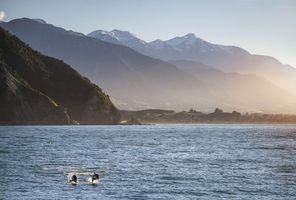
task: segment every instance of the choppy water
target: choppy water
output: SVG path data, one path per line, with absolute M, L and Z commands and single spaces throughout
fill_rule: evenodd
M 155 126 L 8 126 L 0 127 L 0 199 L 145 199 L 280 199 L 296 199 L 296 126 L 252 125 L 157 125 Z M 97 186 L 91 186 L 85 181 L 93 171 L 99 172 L 102 178 Z M 72 173 L 76 173 L 81 183 L 77 186 L 73 186 L 68 183 L 68 176 Z

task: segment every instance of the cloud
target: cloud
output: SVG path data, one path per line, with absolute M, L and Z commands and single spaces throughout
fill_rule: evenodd
M 0 21 L 3 21 L 6 17 L 6 13 L 2 10 L 0 10 Z

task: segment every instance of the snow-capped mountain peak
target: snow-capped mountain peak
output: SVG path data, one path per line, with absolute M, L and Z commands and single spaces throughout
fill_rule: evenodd
M 111 31 L 100 30 L 94 31 L 88 34 L 88 36 L 92 37 L 105 41 L 113 43 L 125 45 L 129 46 L 134 45 L 142 45 L 146 44 L 146 42 L 140 39 L 135 35 L 127 31 L 123 31 L 116 29 L 115 29 Z
M 95 31 L 94 31 L 88 34 L 88 36 L 93 37 L 93 36 L 104 35 L 110 35 L 111 36 L 109 32 L 104 30 L 97 30 Z
M 197 39 L 197 38 L 194 33 L 189 33 L 184 36 L 182 37 L 185 38 L 188 40 L 189 38 L 189 40 L 193 39 Z
M 115 29 L 109 32 L 112 37 L 114 37 L 118 40 L 124 42 L 136 39 L 140 39 L 138 38 L 133 34 L 127 31 L 123 31 Z
M 158 39 L 156 40 L 155 40 L 149 43 L 149 46 L 153 48 L 159 49 L 163 48 L 164 44 L 164 42 L 162 40 Z
M 99 30 L 95 31 L 89 34 L 100 34 L 105 35 L 109 35 L 111 34 L 107 31 L 102 30 Z
M 31 19 L 42 24 L 47 24 L 47 22 L 45 20 L 37 18 L 33 19 Z
M 193 33 L 189 33 L 184 36 L 180 37 L 176 37 L 172 39 L 166 41 L 164 42 L 168 45 L 174 46 L 177 46 L 181 44 L 190 45 L 194 44 L 197 40 L 198 39 Z

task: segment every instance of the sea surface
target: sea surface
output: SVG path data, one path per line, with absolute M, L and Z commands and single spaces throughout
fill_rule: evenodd
M 0 126 L 0 199 L 12 200 L 17 199 L 115 199 L 193 199 L 244 199 L 249 200 L 296 199 L 296 125 L 151 125 L 149 126 Z M 100 173 L 101 178 L 99 184 L 93 186 L 86 181 L 94 172 Z M 69 184 L 68 179 L 74 173 L 78 176 L 80 183 L 76 186 Z

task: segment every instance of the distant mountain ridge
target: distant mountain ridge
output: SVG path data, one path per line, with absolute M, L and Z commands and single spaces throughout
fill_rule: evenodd
M 201 105 L 209 108 L 213 101 L 217 101 L 212 98 L 207 101 L 204 98 L 212 97 L 206 86 L 203 85 L 201 81 L 177 68 L 173 65 L 164 61 L 140 54 L 134 50 L 127 47 L 98 40 L 90 37 L 78 35 L 66 30 L 49 24 L 39 23 L 33 20 L 26 18 L 11 21 L 0 25 L 4 28 L 14 34 L 27 43 L 33 48 L 44 54 L 63 60 L 68 63 L 81 73 L 89 78 L 93 81 L 98 84 L 114 98 L 117 105 L 127 107 L 133 109 L 138 109 L 148 107 L 160 107 L 173 106 L 180 109 L 185 105 L 193 104 L 193 100 Z M 192 98 L 178 98 L 183 94 L 185 96 L 192 95 Z
M 99 87 L 93 84 L 88 80 L 62 61 L 42 55 L 28 47 L 27 45 L 0 27 L 0 110 L 0 123 L 33 124 L 69 124 L 75 122 L 82 124 L 115 124 L 119 122 L 120 118 L 120 113 Z
M 165 41 L 157 40 L 150 42 L 146 42 L 138 38 L 133 34 L 129 34 L 135 37 L 128 41 L 124 40 L 120 40 L 120 38 L 116 38 L 112 35 L 108 35 L 108 39 L 100 36 L 101 35 L 89 34 L 87 35 L 101 40 L 111 42 L 115 42 L 118 44 L 124 45 L 136 50 L 144 54 L 167 61 L 168 60 L 190 60 L 200 62 L 218 69 L 225 72 L 236 72 L 246 74 L 256 74 L 270 81 L 284 89 L 285 89 L 292 93 L 296 94 L 296 68 L 281 63 L 274 58 L 269 56 L 255 55 L 251 54 L 247 51 L 239 47 L 213 44 L 197 37 L 191 33 L 181 37 L 176 37 Z M 137 42 L 141 40 L 141 43 Z
M 122 109 L 144 109 L 155 108 L 181 110 L 187 110 L 192 107 L 199 110 L 207 112 L 218 106 L 227 111 L 230 110 L 264 112 L 296 112 L 295 97 L 283 89 L 257 75 L 244 75 L 235 73 L 229 74 L 214 66 L 202 62 L 190 61 L 185 59 L 177 61 L 173 59 L 168 62 L 144 55 L 122 44 L 114 44 L 61 28 L 48 24 L 41 23 L 35 20 L 24 18 L 4 23 L 0 25 L 27 43 L 33 48 L 47 55 L 61 59 L 102 87 L 111 97 L 116 105 Z M 137 43 L 140 47 L 147 44 L 141 40 L 133 39 L 134 35 L 116 30 L 112 33 L 96 32 L 107 37 L 117 35 L 116 38 L 123 38 L 128 43 Z M 175 45 L 182 50 L 183 46 L 196 45 L 195 35 L 190 34 L 183 38 L 177 38 L 165 45 Z M 211 45 L 200 39 L 197 41 L 205 44 L 204 49 L 210 49 Z M 227 55 L 233 53 L 223 46 L 216 49 L 227 51 Z M 237 55 L 249 53 L 239 49 Z M 157 41 L 162 45 L 162 41 Z
M 204 82 L 205 84 L 210 85 L 217 89 L 217 93 L 222 92 L 227 94 L 233 98 L 234 102 L 239 102 L 240 105 L 244 105 L 249 104 L 250 107 L 257 107 L 254 105 L 263 105 L 263 104 L 267 107 L 273 107 L 277 109 L 273 110 L 281 109 L 283 110 L 289 107 L 294 111 L 296 96 L 288 94 L 285 90 L 283 90 L 269 81 L 263 79 L 259 76 L 252 74 L 241 74 L 234 72 L 224 72 L 210 66 L 205 65 L 197 62 L 185 60 L 180 60 L 178 61 L 169 61 L 173 64 L 179 68 L 196 77 L 200 80 Z M 249 110 L 252 112 L 258 112 L 258 110 Z
M 228 46 L 213 44 L 196 37 L 194 33 L 189 33 L 181 37 L 177 37 L 164 41 L 158 39 L 154 41 L 150 42 L 146 42 L 138 37 L 131 33 L 126 31 L 114 30 L 109 32 L 101 30 L 97 30 L 92 32 L 87 35 L 104 41 L 124 45 L 134 49 L 142 53 L 164 60 L 178 60 L 182 59 L 198 61 L 206 61 L 203 63 L 212 65 L 217 63 L 207 63 L 205 55 L 210 53 L 215 55 L 217 60 L 217 55 L 226 56 L 239 56 L 250 55 L 250 53 L 243 49 L 238 47 L 232 46 Z M 128 37 L 118 37 L 119 33 L 123 33 Z
M 90 33 L 86 35 L 88 36 L 103 40 L 103 41 L 110 42 L 115 44 L 119 44 L 127 46 L 131 46 L 133 47 L 145 45 L 147 44 L 146 42 L 138 38 L 133 34 L 127 31 L 123 31 L 115 29 L 111 31 L 98 30 Z

